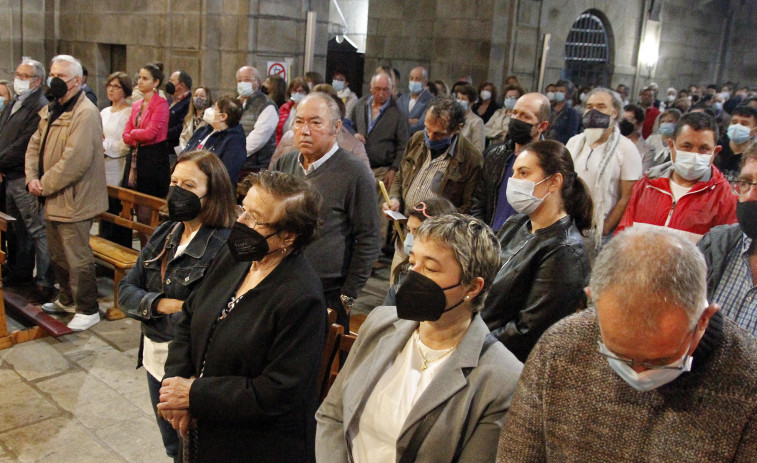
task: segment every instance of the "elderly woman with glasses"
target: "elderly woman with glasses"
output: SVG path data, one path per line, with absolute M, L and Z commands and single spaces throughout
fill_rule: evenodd
M 251 186 L 243 201 L 243 211 L 228 237 L 227 244 L 208 271 L 205 281 L 183 305 L 184 317 L 170 346 L 158 410 L 183 435 L 189 434 L 190 457 L 203 461 L 308 462 L 314 459 L 315 412 L 317 405 L 317 376 L 326 333 L 326 309 L 320 280 L 301 251 L 314 239 L 322 197 L 311 184 L 287 174 L 266 171 L 248 176 Z
M 396 306 L 385 306 L 374 309 L 366 320 L 343 368 L 316 415 L 318 423 L 316 442 L 317 460 L 325 462 L 412 462 L 494 461 L 499 433 L 523 365 L 493 337 L 478 314 L 499 265 L 499 245 L 491 229 L 477 219 L 457 213 L 428 219 L 415 231 L 410 257 L 411 269 L 402 281 L 396 297 Z

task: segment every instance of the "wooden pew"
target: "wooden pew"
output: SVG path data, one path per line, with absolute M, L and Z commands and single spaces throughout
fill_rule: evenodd
M 167 205 L 166 200 L 124 188 L 108 185 L 108 196 L 117 199 L 122 203 L 122 209 L 119 215 L 104 212 L 98 216 L 100 223 L 104 221 L 128 228 L 149 237 L 160 223 L 159 211 Z M 114 306 L 106 311 L 107 320 L 115 320 L 125 317 L 118 305 L 118 285 L 125 275 L 136 263 L 139 256 L 139 251 L 119 245 L 100 236 L 90 236 L 90 242 L 96 262 L 114 270 Z M 149 209 L 150 214 L 149 224 L 144 224 L 136 221 L 137 207 Z

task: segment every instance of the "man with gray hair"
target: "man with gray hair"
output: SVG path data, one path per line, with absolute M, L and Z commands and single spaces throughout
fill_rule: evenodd
M 98 109 L 86 96 L 82 90 L 82 67 L 78 60 L 68 55 L 58 55 L 52 59 L 50 89 L 55 101 L 40 111 L 40 122 L 27 147 L 25 158 L 26 187 L 43 204 L 49 251 L 56 280 L 60 285 L 60 294 L 57 300 L 42 306 L 43 310 L 49 313 L 77 312 L 67 326 L 75 331 L 85 330 L 100 321 L 94 259 L 89 242 L 90 229 L 94 217 L 108 209 L 108 199 L 104 168 L 102 121 Z
M 380 245 L 379 220 L 376 206 L 375 185 L 371 172 L 362 161 L 338 146 L 337 138 L 341 125 L 341 115 L 338 105 L 330 95 L 315 91 L 298 103 L 297 112 L 292 126 L 297 151 L 289 152 L 276 161 L 274 170 L 304 178 L 316 186 L 323 198 L 320 214 L 321 225 L 316 240 L 306 248 L 305 254 L 322 281 L 327 306 L 337 311 L 337 320 L 349 333 L 349 314 L 355 299 L 370 275 L 373 262 L 378 256 Z
M 498 462 L 529 461 L 551 462 L 580 461 L 645 462 L 677 461 L 738 462 L 753 461 L 757 450 L 757 341 L 720 313 L 718 305 L 706 303 L 705 260 L 693 243 L 676 231 L 628 229 L 613 239 L 597 257 L 587 292 L 596 307 L 559 321 L 542 336 L 526 363 L 500 437 Z
M 279 120 L 278 115 L 278 109 L 273 101 L 261 92 L 262 81 L 259 70 L 250 66 L 243 66 L 237 71 L 236 76 L 238 97 L 242 103 L 243 114 L 240 123 L 244 129 L 246 140 L 247 160 L 242 167 L 243 171 L 255 171 L 267 168 L 275 150 L 276 144 L 275 132 Z M 236 182 L 237 178 L 231 181 Z
M 6 286 L 29 284 L 34 283 L 33 274 L 35 266 L 35 255 L 37 271 L 35 300 L 41 303 L 49 302 L 55 294 L 54 279 L 50 263 L 45 227 L 36 199 L 27 191 L 24 171 L 25 155 L 29 141 L 36 130 L 40 120 L 39 112 L 48 102 L 42 91 L 45 74 L 44 66 L 38 61 L 25 57 L 16 69 L 14 79 L 15 100 L 8 103 L 8 108 L 0 118 L 0 172 L 5 189 L 6 212 L 17 220 L 12 225 L 15 242 L 14 261 L 9 263 L 11 272 L 3 281 Z
M 565 144 L 572 156 L 576 173 L 588 185 L 594 205 L 593 222 L 588 245 L 591 254 L 601 247 L 604 236 L 605 242 L 609 238 L 621 219 L 632 194 L 634 183 L 642 177 L 642 165 L 641 156 L 633 142 L 622 136 L 617 124 L 622 114 L 622 103 L 617 93 L 606 88 L 599 87 L 592 90 L 588 95 L 582 120 L 584 132 L 573 137 Z

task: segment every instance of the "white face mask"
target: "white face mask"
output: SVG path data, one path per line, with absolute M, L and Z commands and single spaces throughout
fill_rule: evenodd
M 254 92 L 252 82 L 237 82 L 237 92 L 240 97 L 247 97 L 251 96 Z
M 534 190 L 536 186 L 551 178 L 550 176 L 537 183 L 533 182 L 529 180 L 513 178 L 508 179 L 506 190 L 506 195 L 508 203 L 519 213 L 529 215 L 535 211 L 543 201 L 550 194 L 549 192 L 542 198 L 538 198 L 533 195 Z
M 409 255 L 414 242 L 414 237 L 411 233 L 407 233 L 405 239 L 403 243 L 403 249 L 406 255 L 410 256 Z
M 546 95 L 548 99 L 550 102 L 555 101 L 555 92 L 546 92 Z
M 648 370 L 638 373 L 629 365 L 617 359 L 608 357 L 607 360 L 611 368 L 627 383 L 635 389 L 642 392 L 646 392 L 660 387 L 675 380 L 684 372 L 689 372 L 691 369 L 693 358 L 685 353 L 681 359 L 667 366 L 676 367 L 682 367 L 679 369 L 654 369 Z M 607 356 L 615 356 L 602 342 L 598 342 L 600 351 Z
M 13 86 L 15 91 L 18 95 L 22 95 L 28 92 L 30 88 L 31 81 L 27 80 L 23 80 L 15 77 Z
M 290 99 L 296 104 L 298 104 L 304 99 L 305 95 L 301 93 L 295 92 L 296 93 L 292 93 Z
M 482 90 L 480 93 L 480 97 L 482 101 L 488 101 L 491 97 L 491 92 L 487 90 Z
M 216 114 L 215 110 L 213 107 L 209 107 L 204 111 L 203 116 L 203 121 L 211 125 L 215 122 L 214 121 Z
M 681 151 L 676 148 L 676 159 L 674 163 L 674 168 L 676 173 L 685 179 L 691 181 L 699 179 L 709 171 L 710 165 L 711 154 L 702 154 L 691 152 Z

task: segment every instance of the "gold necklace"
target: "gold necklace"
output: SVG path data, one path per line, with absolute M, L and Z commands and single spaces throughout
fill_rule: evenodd
M 419 332 L 419 327 L 414 332 L 415 337 L 419 353 L 423 361 L 421 368 L 421 371 L 425 371 L 428 367 L 429 364 L 437 361 L 445 357 L 453 352 L 456 348 L 457 344 L 446 350 L 444 353 L 437 357 L 429 360 L 425 356 L 422 350 L 421 345 L 422 343 L 420 339 Z

